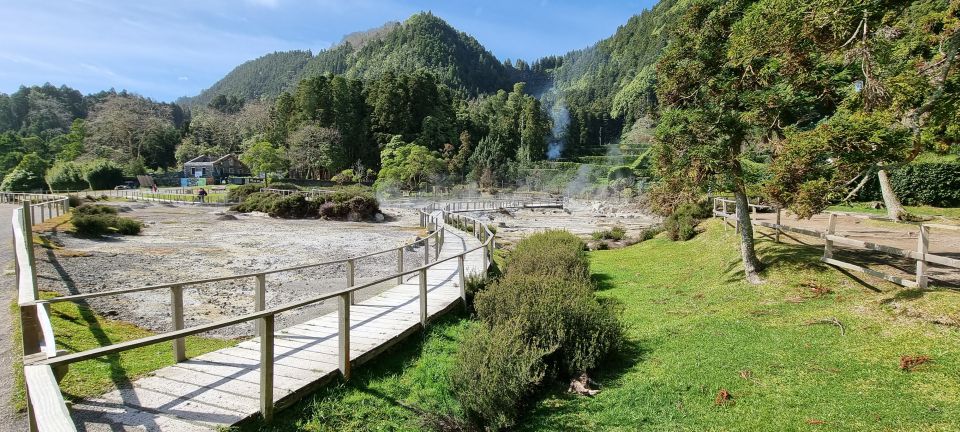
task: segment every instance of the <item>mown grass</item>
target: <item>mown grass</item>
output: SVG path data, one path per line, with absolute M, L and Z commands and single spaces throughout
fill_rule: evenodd
M 171 342 L 143 347 L 96 359 L 71 364 L 68 373 L 60 383 L 64 397 L 69 400 L 78 400 L 85 397 L 98 395 L 115 388 L 127 385 L 132 381 L 152 371 L 174 364 Z M 58 349 L 77 352 L 153 335 L 154 333 L 132 324 L 105 318 L 84 305 L 68 302 L 51 304 L 51 317 Z M 186 339 L 186 347 L 188 357 L 235 345 L 238 341 L 193 336 Z M 25 408 L 25 402 L 21 393 L 15 402 L 16 407 L 21 410 Z M 18 383 L 22 383 L 22 367 L 15 364 Z M 11 308 L 15 318 L 15 322 L 19 323 L 19 309 L 14 304 Z M 42 293 L 42 298 L 50 298 L 54 293 Z M 17 340 L 21 340 L 18 326 L 15 336 Z
M 903 206 L 909 213 L 922 216 L 937 216 L 952 219 L 960 219 L 960 207 L 947 207 L 947 208 L 928 206 Z M 828 210 L 834 211 L 838 211 L 876 215 L 886 215 L 886 209 L 876 209 L 869 207 L 867 203 L 851 203 L 851 205 L 836 205 L 828 207 Z
M 533 407 L 516 430 L 632 431 L 637 430 L 912 430 L 943 431 L 960 429 L 960 328 L 943 324 L 945 315 L 960 323 L 960 292 L 908 290 L 819 264 L 820 249 L 759 241 L 760 256 L 769 265 L 762 286 L 743 283 L 734 233 L 709 220 L 705 232 L 686 242 L 672 242 L 658 238 L 625 249 L 591 252 L 591 266 L 599 297 L 620 307 L 627 325 L 627 349 L 592 374 L 603 386 L 603 392 L 592 398 L 567 395 L 565 383 L 555 383 Z M 446 373 L 469 320 L 454 320 L 431 328 L 421 342 L 357 369 L 353 381 L 326 389 L 292 409 L 278 414 L 277 424 L 265 430 L 423 430 L 424 411 L 440 415 L 460 412 L 447 387 Z M 909 372 L 899 369 L 901 356 L 930 356 L 930 361 Z M 718 405 L 716 397 L 724 389 L 733 397 Z M 261 425 L 249 425 L 246 430 L 258 430 Z
M 760 242 L 760 255 L 770 265 L 764 285 L 754 286 L 742 282 L 734 234 L 720 230 L 716 222 L 708 222 L 709 231 L 687 242 L 673 243 L 658 238 L 630 248 L 592 253 L 592 271 L 605 288 L 598 295 L 623 307 L 631 349 L 597 373 L 598 380 L 605 384 L 604 391 L 592 399 L 553 394 L 540 402 L 519 430 L 960 430 L 960 329 L 931 323 L 920 308 L 910 317 L 901 313 L 898 304 L 925 297 L 934 303 L 959 304 L 960 293 L 943 291 L 903 295 L 904 289 L 845 274 L 817 262 L 819 249 Z M 900 357 L 926 355 L 933 360 L 908 373 L 899 368 Z M 717 405 L 716 398 L 721 389 L 731 393 L 731 401 Z M 823 324 L 835 319 L 843 325 Z
M 460 408 L 449 387 L 448 375 L 453 363 L 453 353 L 468 330 L 474 323 L 460 314 L 454 314 L 431 324 L 425 333 L 413 336 L 394 350 L 383 354 L 372 362 L 355 368 L 351 380 L 328 385 L 316 393 L 277 415 L 273 423 L 268 425 L 255 421 L 233 429 L 243 431 L 364 431 L 368 430 L 387 431 L 415 431 L 430 429 L 429 425 L 446 418 L 461 416 Z

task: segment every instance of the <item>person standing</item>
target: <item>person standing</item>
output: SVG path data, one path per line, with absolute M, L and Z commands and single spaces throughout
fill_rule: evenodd
M 208 193 L 205 189 L 201 187 L 197 193 L 200 204 L 205 202 L 205 197 L 206 197 Z

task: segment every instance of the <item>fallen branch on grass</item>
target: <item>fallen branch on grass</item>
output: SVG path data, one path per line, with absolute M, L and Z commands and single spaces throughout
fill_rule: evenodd
M 833 325 L 837 326 L 840 330 L 841 337 L 845 335 L 845 328 L 841 322 L 835 317 L 828 318 L 817 320 L 810 320 L 805 322 L 806 325 L 827 324 Z

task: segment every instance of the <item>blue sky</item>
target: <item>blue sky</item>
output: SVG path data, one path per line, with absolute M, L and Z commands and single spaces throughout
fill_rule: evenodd
M 631 16 L 653 5 L 656 0 L 602 0 L 580 1 L 540 0 L 443 1 L 329 0 L 0 0 L 0 92 L 11 93 L 22 84 L 62 83 L 88 93 L 111 88 L 124 89 L 163 101 L 171 101 L 180 96 L 197 94 L 243 62 L 273 51 L 307 49 L 316 52 L 338 42 L 344 34 L 376 27 L 390 20 L 401 21 L 417 11 L 429 10 L 461 30 L 474 36 L 500 59 L 532 59 L 586 47 L 611 34 Z

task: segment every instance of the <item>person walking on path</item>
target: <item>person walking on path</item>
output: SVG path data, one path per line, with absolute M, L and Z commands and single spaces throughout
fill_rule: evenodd
M 208 194 L 204 188 L 200 188 L 197 194 L 200 203 L 204 203 L 205 202 L 205 198 Z

